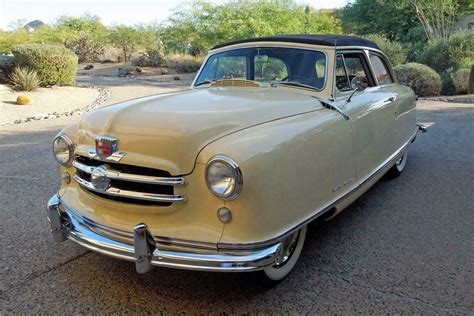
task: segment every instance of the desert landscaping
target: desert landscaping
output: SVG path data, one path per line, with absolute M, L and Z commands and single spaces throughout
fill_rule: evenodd
M 177 7 L 159 22 L 145 18 L 146 13 L 164 12 L 163 2 L 97 1 L 87 2 L 89 12 L 78 13 L 69 1 L 43 1 L 5 0 L 4 17 L 18 19 L 0 31 L 0 239 L 2 258 L 0 262 L 0 315 L 33 314 L 286 315 L 384 315 L 388 314 L 474 315 L 474 176 L 474 2 L 467 0 L 414 0 L 286 1 L 248 0 L 175 2 Z M 86 214 L 97 212 L 96 205 L 131 218 L 156 217 L 157 222 L 179 215 L 158 239 L 171 247 L 174 241 L 165 233 L 186 231 L 202 208 L 215 217 L 224 208 L 232 209 L 230 220 L 244 220 L 243 229 L 236 229 L 243 237 L 246 224 L 260 231 L 261 209 L 274 211 L 274 207 L 259 207 L 247 217 L 238 211 L 255 210 L 207 192 L 208 163 L 198 157 L 226 157 L 228 148 L 243 148 L 241 155 L 256 151 L 245 167 L 239 160 L 231 166 L 241 181 L 233 181 L 251 201 L 275 201 L 275 196 L 260 189 L 281 187 L 288 191 L 278 195 L 293 215 L 295 207 L 288 200 L 324 193 L 333 194 L 348 183 L 358 188 L 382 169 L 365 178 L 356 172 L 331 183 L 325 173 L 340 171 L 340 160 L 354 168 L 370 159 L 369 146 L 383 148 L 372 140 L 401 134 L 394 125 L 378 134 L 381 120 L 364 109 L 358 115 L 341 115 L 353 95 L 362 97 L 366 107 L 381 108 L 399 125 L 408 112 L 413 133 L 403 157 L 390 156 L 395 167 L 403 162 L 404 174 L 393 180 L 382 178 L 334 219 L 318 218 L 309 224 L 300 260 L 285 280 L 270 287 L 258 282 L 255 273 L 216 273 L 156 267 L 146 274 L 137 274 L 135 263 L 96 253 L 95 245 L 88 249 L 71 241 L 56 243 L 52 235 L 75 224 L 67 217 L 61 228 L 52 229 L 49 202 L 52 195 L 64 200 L 75 191 L 84 193 L 75 205 L 79 208 L 93 201 Z M 205 58 L 215 45 L 245 39 L 281 34 L 321 34 L 354 35 L 374 42 L 393 67 L 387 71 L 393 81 L 385 85 L 372 84 L 370 93 L 395 86 L 410 93 L 410 111 L 404 113 L 385 105 L 400 98 L 395 94 L 376 100 L 353 86 L 347 75 L 348 90 L 333 97 L 337 80 L 326 86 L 328 99 L 317 101 L 322 90 L 306 90 L 293 103 L 284 103 L 305 87 L 275 87 L 273 75 L 261 94 L 275 99 L 281 94 L 270 92 L 287 89 L 291 92 L 276 103 L 293 108 L 308 102 L 329 119 L 319 119 L 312 111 L 287 116 L 261 120 L 246 129 L 236 116 L 271 99 L 261 98 L 243 109 L 237 96 L 227 103 L 236 117 L 220 115 L 209 103 L 221 108 L 221 98 L 198 102 L 206 111 L 194 110 L 194 98 L 178 112 L 175 102 L 163 112 L 163 99 L 147 103 L 138 112 L 124 111 L 113 126 L 114 111 L 92 111 L 136 98 L 189 89 Z M 135 178 L 137 188 L 180 182 L 173 194 L 184 194 L 180 203 L 195 203 L 196 209 L 156 207 L 136 202 L 126 204 L 102 197 L 108 186 L 94 193 L 82 189 L 74 176 L 84 172 L 117 182 Z M 163 151 L 177 149 L 176 160 L 188 155 L 191 171 L 169 173 L 150 165 L 157 160 L 169 167 L 178 163 L 163 158 Z M 183 248 L 194 244 L 200 247 L 189 259 L 209 250 L 227 252 L 219 243 L 191 242 L 188 236 L 179 237 L 176 244 Z M 215 86 L 220 79 L 205 80 L 195 95 L 220 96 L 206 91 L 247 91 L 239 87 Z M 330 119 L 345 129 L 332 128 L 324 148 L 309 146 Z M 196 123 L 195 112 L 223 127 L 234 126 L 228 141 L 215 132 L 218 128 Z M 311 172 L 309 167 L 292 148 L 300 149 L 310 159 L 323 157 L 330 167 Z M 121 240 L 136 234 L 87 221 L 92 230 L 107 227 L 104 237 L 119 231 Z M 354 146 L 355 124 L 363 116 L 373 124 L 362 125 L 361 142 Z M 345 53 L 366 55 L 366 64 L 373 65 L 366 46 L 351 46 Z M 283 150 L 299 159 L 269 159 L 274 148 Z M 196 229 L 203 237 L 213 228 L 203 220 Z M 179 120 L 167 120 L 186 114 L 195 133 Z M 306 177 L 329 186 L 316 189 L 304 181 Z M 55 16 L 48 19 L 36 15 L 46 6 Z M 235 246 L 248 258 L 265 244 L 259 241 L 250 253 Z M 348 151 L 340 155 L 331 148 L 335 140 Z M 305 186 L 309 193 L 296 192 L 290 180 Z M 197 145 L 187 147 L 190 140 L 213 134 Z M 237 70 L 223 62 L 231 70 L 225 79 L 238 79 Z M 216 234 L 221 240 L 229 224 L 223 222 Z M 104 139 L 112 157 L 100 156 Z M 264 166 L 270 166 L 271 181 L 260 173 Z M 277 114 L 282 110 L 267 106 L 264 114 Z M 148 249 L 155 235 L 143 234 Z M 89 150 L 79 153 L 73 142 L 85 147 Z M 82 141 L 78 135 L 101 134 Z M 67 146 L 54 148 L 59 137 Z M 294 172 L 290 177 L 283 177 L 281 170 Z M 379 82 L 374 70 L 367 77 Z M 283 140 L 273 146 L 272 135 Z M 104 222 L 115 216 L 104 212 Z M 148 253 L 130 259 L 141 261 Z M 27 22 L 19 18 L 30 11 Z M 62 137 L 64 131 L 78 137 Z M 259 166 L 253 174 L 247 166 Z M 335 68 L 325 75 L 337 76 Z M 222 261 L 222 267 L 231 267 L 228 261 Z M 209 199 L 216 210 L 205 205 Z M 286 146 L 296 140 L 300 146 Z M 69 185 L 67 194 L 60 187 Z M 260 134 L 248 133 L 252 127 Z M 303 170 L 300 177 L 293 169 Z M 126 225 L 124 218 L 116 224 Z
M 117 77 L 117 70 L 121 64 L 105 64 L 95 63 L 93 69 L 83 70 L 88 65 L 79 65 L 76 78 L 78 86 L 63 86 L 41 87 L 33 91 L 27 92 L 17 91 L 7 84 L 0 84 L 0 127 L 19 124 L 41 120 L 72 116 L 80 116 L 87 112 L 99 107 L 135 98 L 185 89 L 189 87 L 196 73 L 189 73 L 179 74 L 175 72 L 171 74 L 162 75 L 163 68 L 144 67 L 140 73 L 135 73 L 126 77 Z M 25 105 L 17 105 L 18 96 L 27 96 L 30 101 Z M 179 80 L 175 79 L 179 76 Z

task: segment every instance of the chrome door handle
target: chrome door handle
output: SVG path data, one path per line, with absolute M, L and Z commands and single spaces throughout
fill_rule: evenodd
M 389 97 L 386 101 L 387 102 L 392 102 L 396 100 L 396 97 L 394 96 Z

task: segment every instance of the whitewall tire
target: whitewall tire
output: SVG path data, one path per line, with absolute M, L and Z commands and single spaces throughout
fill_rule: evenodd
M 397 160 L 394 166 L 388 171 L 387 175 L 391 178 L 395 178 L 401 175 L 401 174 L 404 170 L 405 169 L 408 157 L 408 147 L 403 153 Z
M 307 226 L 305 226 L 288 238 L 285 242 L 283 253 L 283 257 L 280 263 L 268 267 L 263 270 L 263 272 L 267 280 L 271 283 L 277 283 L 282 280 L 292 271 L 296 264 L 301 254 L 306 236 Z

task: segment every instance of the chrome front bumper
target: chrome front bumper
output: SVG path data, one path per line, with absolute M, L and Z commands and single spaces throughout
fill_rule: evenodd
M 145 224 L 136 225 L 133 234 L 133 245 L 109 237 L 90 228 L 90 221 L 73 210 L 66 207 L 55 194 L 48 203 L 47 211 L 53 237 L 58 243 L 69 239 L 91 250 L 117 258 L 135 262 L 137 273 L 144 273 L 150 270 L 152 266 L 159 266 L 183 269 L 222 272 L 241 272 L 261 270 L 265 267 L 275 264 L 281 256 L 283 245 L 279 242 L 265 248 L 256 250 L 221 251 L 191 252 L 160 250 Z

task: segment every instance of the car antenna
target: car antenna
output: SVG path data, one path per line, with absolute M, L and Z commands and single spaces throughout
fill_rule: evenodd
M 346 103 L 350 103 L 353 96 L 353 95 L 358 91 L 360 90 L 357 88 L 353 90 L 353 91 L 346 101 Z

